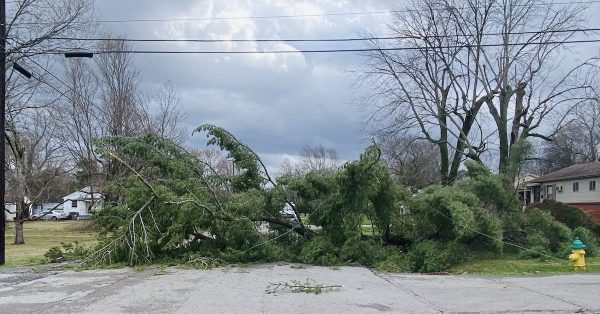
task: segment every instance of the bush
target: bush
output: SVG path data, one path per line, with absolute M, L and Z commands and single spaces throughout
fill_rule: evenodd
M 586 228 L 592 230 L 596 228 L 598 224 L 591 220 L 587 214 L 586 214 L 580 209 L 563 203 L 550 200 L 544 200 L 543 202 L 533 205 L 537 208 L 552 215 L 556 220 L 563 223 L 572 229 L 580 227 Z
M 569 247 L 573 237 L 570 229 L 564 224 L 556 220 L 549 214 L 538 209 L 534 208 L 529 211 L 526 216 L 525 227 L 527 234 L 527 243 L 526 247 L 530 251 L 522 250 L 523 256 L 535 256 L 544 254 L 563 257 L 570 250 Z
M 384 259 L 375 263 L 375 270 L 382 272 L 408 272 L 412 271 L 411 262 L 408 255 L 402 253 L 396 249 L 392 248 L 386 251 Z
M 340 260 L 337 254 L 339 252 L 328 239 L 323 237 L 314 237 L 306 242 L 302 247 L 300 256 L 299 261 L 303 263 L 321 265 L 327 266 L 331 266 L 340 264 Z
M 345 242 L 340 251 L 340 259 L 345 263 L 356 263 L 363 266 L 373 266 L 377 261 L 385 259 L 385 253 L 383 248 L 380 244 L 369 241 L 352 240 Z
M 413 215 L 415 237 L 412 241 L 433 240 L 445 243 L 460 242 L 476 250 L 502 251 L 501 241 L 502 237 L 501 225 L 499 219 L 481 208 L 481 203 L 476 196 L 457 187 L 433 187 L 412 198 L 409 209 Z
M 89 254 L 90 250 L 91 249 L 87 248 L 79 243 L 78 241 L 74 241 L 73 243 L 61 243 L 65 253 L 65 257 L 68 259 L 76 259 L 83 258 Z
M 451 243 L 444 247 L 444 244 L 434 241 L 428 240 L 415 245 L 409 254 L 410 267 L 413 272 L 435 272 L 444 271 L 464 260 L 467 256 L 468 252 L 468 248 L 464 245 L 459 243 Z
M 83 258 L 89 254 L 90 250 L 84 246 L 79 243 L 77 240 L 72 243 L 61 243 L 62 248 L 55 246 L 50 248 L 44 255 L 48 262 L 53 263 L 64 262 L 62 261 L 73 260 Z
M 503 241 L 510 243 L 514 245 L 523 246 L 527 246 L 527 233 L 524 227 L 525 225 L 526 218 L 524 213 L 520 211 L 516 211 L 514 212 L 508 213 L 502 216 L 502 221 Z M 509 245 L 505 245 L 504 250 L 507 251 L 518 252 L 519 250 L 515 246 Z
M 44 255 L 48 262 L 53 263 L 57 263 L 65 261 L 65 259 L 63 251 L 59 247 L 55 246 L 49 249 Z
M 590 257 L 598 256 L 600 252 L 599 251 L 599 244 L 598 237 L 591 231 L 587 229 L 582 227 L 577 227 L 573 232 L 573 236 L 579 238 L 586 246 L 585 250 L 586 252 L 586 256 L 592 256 Z

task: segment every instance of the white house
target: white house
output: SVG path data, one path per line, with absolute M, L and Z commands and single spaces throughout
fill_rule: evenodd
M 6 221 L 14 221 L 14 219 L 16 216 L 16 204 L 14 203 L 6 203 L 5 206 L 5 213 L 4 211 Z
M 34 204 L 30 205 L 30 214 L 31 216 L 42 213 L 42 212 L 52 210 L 54 209 L 59 210 L 63 210 L 63 204 L 61 203 L 37 203 L 39 204 Z
M 521 191 L 525 205 L 546 200 L 552 200 L 564 203 L 581 209 L 594 219 L 600 222 L 600 162 L 592 162 L 594 163 L 576 164 L 534 179 L 529 180 L 523 187 Z
M 70 214 L 77 217 L 86 218 L 90 216 L 92 212 L 96 210 L 101 209 L 103 196 L 96 190 L 88 186 L 75 192 L 63 197 L 63 209 L 65 213 Z

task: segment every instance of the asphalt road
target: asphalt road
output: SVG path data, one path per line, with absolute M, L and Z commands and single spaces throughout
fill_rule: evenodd
M 465 275 L 453 276 L 406 274 L 384 274 L 358 267 L 335 268 L 289 265 L 264 265 L 245 268 L 231 267 L 208 270 L 190 270 L 174 268 L 157 268 L 140 271 L 129 269 L 99 270 L 78 272 L 55 270 L 0 270 L 0 313 L 381 313 L 429 313 L 470 312 L 520 313 L 531 312 L 600 313 L 600 274 L 587 273 L 528 277 L 486 277 Z M 319 294 L 289 291 L 296 281 L 313 289 L 316 284 L 340 287 L 325 290 Z

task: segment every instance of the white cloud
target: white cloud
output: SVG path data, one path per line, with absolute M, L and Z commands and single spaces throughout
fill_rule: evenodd
M 278 168 L 283 157 L 293 158 L 303 146 L 321 144 L 335 148 L 343 159 L 354 159 L 366 144 L 362 142 L 360 113 L 355 108 L 355 91 L 352 87 L 353 77 L 346 70 L 362 61 L 356 54 L 313 54 L 291 53 L 286 54 L 218 55 L 149 55 L 135 56 L 141 72 L 141 87 L 151 88 L 166 79 L 172 79 L 181 90 L 183 110 L 187 113 L 185 122 L 191 129 L 207 122 L 225 127 L 267 159 L 269 167 Z M 350 15 L 272 19 L 220 19 L 193 21 L 172 21 L 164 23 L 138 23 L 114 25 L 114 32 L 124 33 L 133 38 L 183 38 L 236 39 L 327 38 L 354 37 L 366 31 L 382 33 L 382 27 L 386 22 L 385 15 Z M 112 10 L 102 10 L 103 19 L 154 18 L 169 18 L 173 19 L 314 14 L 366 11 L 391 9 L 392 0 L 370 0 L 360 1 L 338 0 L 180 1 L 128 0 L 115 5 L 121 14 L 117 17 Z M 196 50 L 244 50 L 253 51 L 354 47 L 361 46 L 354 43 L 298 43 L 294 42 L 260 43 L 170 43 L 161 44 L 137 44 L 135 49 Z M 193 136 L 188 145 L 203 145 L 204 137 Z M 100 0 L 97 6 L 105 8 Z

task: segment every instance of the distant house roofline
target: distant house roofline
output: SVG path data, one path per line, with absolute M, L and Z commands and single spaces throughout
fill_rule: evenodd
M 591 178 L 596 177 L 600 177 L 600 162 L 591 162 L 593 163 L 576 164 L 539 177 L 529 182 L 534 183 L 543 183 L 548 182 L 569 180 Z
M 69 194 L 63 197 L 64 202 L 65 201 L 70 201 L 81 200 L 83 201 L 92 199 L 97 200 L 102 198 L 102 194 L 96 189 L 88 186 L 83 188 Z

